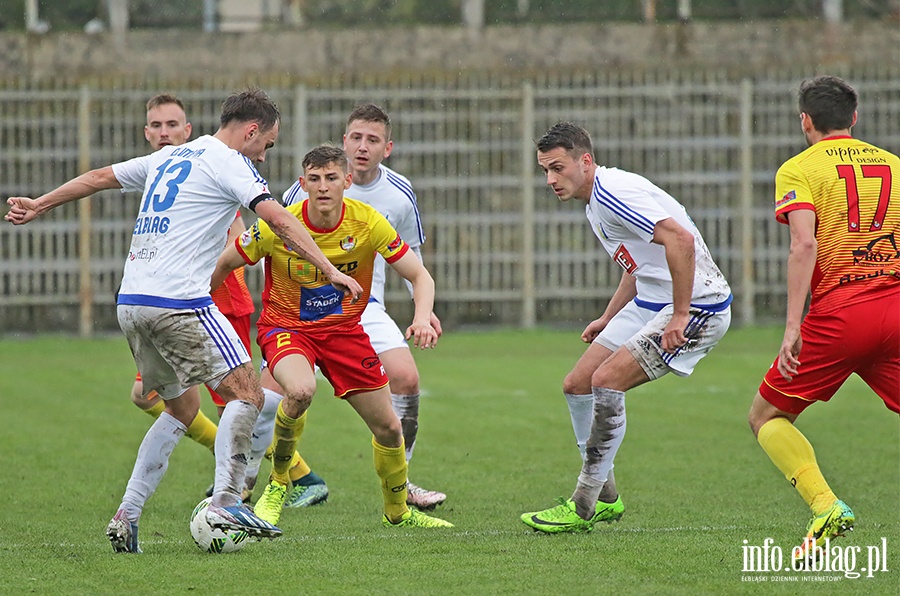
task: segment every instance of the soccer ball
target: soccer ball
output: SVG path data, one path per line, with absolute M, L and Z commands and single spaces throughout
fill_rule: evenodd
M 247 544 L 249 537 L 248 532 L 230 530 L 226 532 L 218 529 L 211 528 L 206 520 L 206 511 L 212 499 L 207 497 L 195 506 L 190 519 L 190 530 L 195 543 L 202 551 L 210 553 L 230 553 L 239 551 Z

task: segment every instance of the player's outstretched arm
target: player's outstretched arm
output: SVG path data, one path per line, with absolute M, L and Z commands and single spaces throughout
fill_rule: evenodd
M 98 191 L 122 187 L 115 177 L 111 165 L 84 173 L 36 199 L 25 197 L 12 197 L 7 200 L 10 210 L 3 218 L 17 226 L 30 222 L 45 212 L 65 203 L 86 197 Z
M 315 243 L 310 235 L 297 218 L 290 213 L 282 206 L 274 200 L 267 200 L 259 203 L 255 209 L 257 215 L 267 223 L 275 234 L 283 240 L 293 250 L 299 255 L 314 265 L 327 276 L 335 287 L 350 294 L 353 302 L 357 301 L 363 290 L 359 283 L 351 277 L 340 272 L 325 256 Z
M 433 279 L 417 256 L 409 250 L 402 257 L 390 264 L 401 276 L 413 285 L 413 298 L 415 305 L 415 312 L 412 324 L 408 328 L 405 335 L 407 339 L 413 338 L 415 346 L 423 349 L 435 347 L 438 339 L 438 331 L 432 325 L 431 320 L 434 300 L 435 288 Z

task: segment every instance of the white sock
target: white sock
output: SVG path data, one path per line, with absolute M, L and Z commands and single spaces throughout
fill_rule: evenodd
M 169 458 L 176 445 L 187 430 L 186 426 L 164 411 L 148 430 L 139 448 L 132 474 L 128 482 L 120 508 L 125 510 L 126 518 L 133 523 L 137 523 L 144 505 L 158 486 L 167 469 Z
M 612 468 L 615 456 L 623 440 L 626 431 L 625 392 L 610 389 L 593 387 L 594 411 L 592 429 L 587 443 L 585 459 L 573 497 L 578 515 L 584 519 L 589 519 L 593 516 L 598 498 Z
M 590 434 L 591 426 L 593 418 L 593 406 L 594 398 L 593 394 L 584 394 L 580 395 L 574 394 L 564 393 L 567 403 L 577 446 L 583 460 L 584 460 L 587 441 Z
M 218 507 L 227 507 L 239 504 L 244 481 L 250 447 L 250 435 L 260 411 L 251 403 L 239 400 L 234 400 L 227 403 L 219 422 L 215 446 L 216 467 L 214 492 L 211 504 Z
M 283 396 L 273 391 L 263 387 L 264 403 L 255 424 L 251 435 L 250 452 L 245 477 L 245 488 L 252 490 L 259 472 L 260 466 L 266 451 L 271 444 L 274 433 L 274 422 L 278 406 Z
M 392 393 L 391 398 L 394 411 L 400 419 L 402 428 L 402 432 L 404 439 L 406 459 L 408 463 L 411 460 L 417 436 L 420 394 L 419 393 L 406 395 L 396 394 Z

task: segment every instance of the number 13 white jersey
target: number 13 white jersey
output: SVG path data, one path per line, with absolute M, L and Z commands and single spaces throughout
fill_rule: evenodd
M 259 201 L 271 198 L 267 185 L 249 159 L 212 136 L 206 135 L 183 145 L 165 147 L 153 154 L 113 165 L 113 172 L 125 191 L 144 191 L 120 288 L 118 303 L 174 308 L 193 308 L 210 304 L 210 279 L 238 206 L 252 209 Z

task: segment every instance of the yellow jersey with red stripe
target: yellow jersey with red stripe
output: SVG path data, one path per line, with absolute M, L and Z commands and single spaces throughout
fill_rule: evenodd
M 384 216 L 365 203 L 345 198 L 340 222 L 333 229 L 319 229 L 311 223 L 308 216 L 308 201 L 289 206 L 287 210 L 299 219 L 328 260 L 341 272 L 351 276 L 364 288 L 358 302 L 351 304 L 319 269 L 288 248 L 272 231 L 264 221 L 258 220 L 236 241 L 237 250 L 249 264 L 265 259 L 265 285 L 262 297 L 263 308 L 257 326 L 299 330 L 319 330 L 357 325 L 370 295 L 376 253 L 381 254 L 388 263 L 394 262 L 408 252 L 408 247 Z
M 894 289 L 900 291 L 900 252 L 897 245 L 900 240 L 900 158 L 887 151 L 848 136 L 834 136 L 821 140 L 783 164 L 777 172 L 775 206 L 777 220 L 787 224 L 787 214 L 800 208 L 815 211 L 817 249 L 816 266 L 811 281 L 812 305 L 827 297 L 827 305 L 845 304 L 864 300 L 873 293 Z

